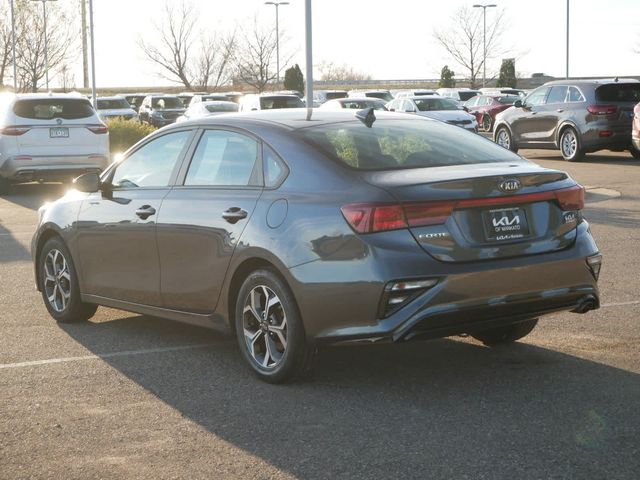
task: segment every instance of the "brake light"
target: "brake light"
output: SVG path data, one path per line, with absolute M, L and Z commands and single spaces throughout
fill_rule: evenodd
M 619 108 L 615 105 L 601 105 L 597 104 L 595 105 L 591 105 L 586 108 L 591 114 L 596 115 L 606 115 L 615 114 Z
M 91 125 L 86 128 L 95 134 L 105 134 L 109 131 L 106 125 Z
M 341 210 L 346 220 L 357 233 L 368 233 L 400 229 L 408 227 L 402 207 L 398 205 L 372 204 L 352 204 L 341 207 Z
M 0 134 L 10 136 L 18 136 L 22 135 L 30 130 L 30 128 L 28 127 L 16 126 L 5 126 L 7 127 L 0 128 Z
M 581 210 L 584 208 L 585 196 L 585 189 L 580 185 L 576 185 L 576 186 L 560 190 L 554 192 L 561 209 L 566 211 Z
M 413 227 L 433 225 L 444 224 L 457 204 L 453 201 L 448 202 L 436 202 L 408 204 L 404 208 L 409 226 Z

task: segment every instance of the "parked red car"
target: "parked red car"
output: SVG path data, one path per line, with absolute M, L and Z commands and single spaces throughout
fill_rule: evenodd
M 640 158 L 640 102 L 634 108 L 634 114 L 632 126 L 632 142 L 633 144 L 631 152 L 634 158 Z
M 478 95 L 467 101 L 464 105 L 469 112 L 475 116 L 480 127 L 483 131 L 491 132 L 494 124 L 495 116 L 499 113 L 513 105 L 516 100 L 521 99 L 519 95 Z

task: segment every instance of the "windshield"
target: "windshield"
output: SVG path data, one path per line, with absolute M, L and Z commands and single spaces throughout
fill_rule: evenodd
M 455 110 L 459 110 L 458 104 L 453 100 L 446 98 L 440 98 L 433 96 L 427 98 L 413 99 L 420 111 L 432 111 Z
M 229 98 L 225 95 L 220 95 L 222 94 L 218 95 L 212 95 L 202 96 L 201 99 L 203 102 L 208 101 L 225 101 Z
M 145 97 L 143 96 L 126 96 L 125 98 L 130 105 L 135 107 L 139 107 Z
M 378 98 L 386 101 L 390 101 L 394 99 L 394 97 L 388 92 L 367 92 L 364 96 L 369 97 Z
M 97 107 L 99 110 L 116 109 L 130 109 L 130 105 L 125 98 L 120 99 L 97 99 Z
M 521 98 L 519 95 L 506 95 L 508 96 L 503 96 L 495 97 L 498 102 L 502 104 L 512 105 L 513 103 Z
M 238 111 L 238 105 L 230 102 L 228 103 L 219 103 L 209 104 L 205 105 L 206 110 L 212 113 L 219 112 L 234 112 Z
M 499 162 L 512 162 L 521 163 L 526 161 L 517 155 L 478 135 L 444 123 L 417 118 L 407 119 L 377 119 L 370 129 L 360 122 L 356 121 L 321 125 L 300 129 L 298 133 L 304 141 L 311 144 L 329 157 L 359 170 L 403 169 Z
M 300 108 L 304 107 L 304 104 L 300 98 L 292 95 L 293 96 L 274 96 L 264 97 L 260 98 L 261 109 L 266 110 L 273 109 L 296 108 Z
M 464 102 L 478 95 L 478 92 L 474 91 L 459 91 L 458 94 L 460 100 Z
M 347 96 L 347 92 L 327 92 L 326 95 L 326 99 L 329 100 L 342 98 L 346 98 Z
M 600 102 L 631 102 L 636 103 L 640 102 L 640 83 L 622 83 L 618 84 L 609 84 L 601 86 L 596 89 L 596 100 Z
M 93 116 L 94 112 L 92 105 L 87 99 L 65 99 L 43 98 L 41 99 L 29 99 L 17 100 L 13 109 L 16 115 L 23 118 L 36 119 L 51 119 L 55 118 L 68 119 L 74 119 L 87 118 Z
M 372 107 L 376 110 L 386 110 L 385 103 L 381 100 L 373 100 L 375 99 L 367 100 L 357 100 L 353 99 L 355 100 L 350 100 L 341 102 L 342 108 L 349 109 L 358 109 L 358 110 Z
M 158 97 L 152 99 L 152 108 L 160 110 L 169 109 L 183 109 L 184 106 L 181 100 L 177 97 Z

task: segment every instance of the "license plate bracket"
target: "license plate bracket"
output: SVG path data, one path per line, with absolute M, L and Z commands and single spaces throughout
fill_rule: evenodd
M 49 130 L 49 134 L 50 138 L 68 138 L 69 136 L 69 128 L 67 127 L 51 127 Z
M 519 240 L 528 237 L 530 232 L 525 210 L 517 207 L 515 208 L 504 208 L 494 209 L 482 212 L 485 235 L 487 240 L 493 242 L 501 242 Z

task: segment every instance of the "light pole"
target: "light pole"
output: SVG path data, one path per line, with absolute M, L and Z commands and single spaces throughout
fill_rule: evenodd
M 46 1 L 58 1 L 56 0 L 31 0 L 34 1 L 38 1 L 42 2 L 43 10 L 43 16 L 44 38 L 44 47 L 45 67 L 46 89 L 49 90 L 49 75 L 48 52 L 47 28 L 46 5 Z
M 566 2 L 566 77 L 568 80 L 569 76 L 569 25 L 570 1 L 568 0 Z
M 93 0 L 89 0 L 89 14 L 90 36 L 91 65 L 92 91 L 92 102 L 95 109 L 97 109 L 96 88 L 95 61 L 94 33 L 93 8 Z
M 12 51 L 13 73 L 13 80 L 14 92 L 17 92 L 17 77 L 16 54 L 16 50 L 15 45 L 16 41 L 15 30 L 14 2 L 15 0 L 11 0 L 10 3 L 11 15 L 12 37 Z
M 311 0 L 305 0 L 305 40 L 306 62 L 306 92 L 307 120 L 311 119 L 313 104 L 313 71 L 312 48 L 312 4 Z
M 289 5 L 289 2 L 285 1 L 277 2 L 270 1 L 266 1 L 264 5 L 271 5 L 275 6 L 276 18 L 276 50 L 277 72 L 277 84 L 279 84 L 279 74 L 280 70 L 279 55 L 279 5 Z
M 498 6 L 495 4 L 474 4 L 473 7 L 476 8 L 483 8 L 483 87 L 487 86 L 486 85 L 486 26 L 486 9 L 496 7 Z

